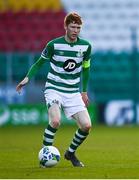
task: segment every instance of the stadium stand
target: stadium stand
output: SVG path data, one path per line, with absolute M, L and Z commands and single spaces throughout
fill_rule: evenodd
M 136 26 L 139 31 L 138 19 L 139 17 L 139 0 L 124 0 L 120 1 L 116 0 L 111 1 L 109 0 L 103 0 L 99 1 L 95 0 L 88 0 L 84 1 L 76 0 L 72 1 L 62 0 L 54 1 L 56 0 L 46 0 L 48 1 L 40 0 L 29 1 L 27 0 L 22 0 L 18 1 L 14 0 L 0 0 L 0 38 L 2 41 L 1 47 L 1 51 L 5 50 L 5 46 L 10 46 L 8 41 L 4 34 L 6 34 L 12 38 L 9 31 L 21 32 L 16 34 L 17 39 L 20 36 L 22 40 L 25 36 L 22 36 L 21 29 L 24 34 L 25 29 L 29 34 L 28 38 L 31 37 L 33 42 L 36 40 L 38 45 L 33 45 L 29 46 L 29 50 L 33 50 L 33 47 L 39 51 L 43 47 L 39 39 L 46 39 L 46 42 L 53 38 L 62 34 L 63 30 L 61 27 L 65 13 L 65 11 L 76 11 L 80 13 L 84 20 L 85 26 L 84 24 L 83 29 L 81 35 L 87 39 L 92 42 L 93 47 L 94 51 L 101 50 L 113 50 L 120 51 L 131 50 L 132 45 L 131 42 L 131 27 Z M 32 32 L 33 36 L 29 36 Z M 36 37 L 36 32 L 33 31 L 38 31 Z M 7 26 L 10 27 L 7 30 Z M 6 30 L 6 33 L 2 32 Z M 23 42 L 20 40 L 21 44 Z M 31 29 L 31 33 L 29 31 Z M 139 40 L 138 45 L 139 47 Z M 57 31 L 54 30 L 57 29 Z
M 131 26 L 139 27 L 138 21 L 139 15 L 139 0 L 122 0 L 120 1 L 116 0 L 110 1 L 112 0 L 88 0 L 84 1 L 78 0 L 71 1 L 63 0 L 34 0 L 33 2 L 28 0 L 0 0 L 0 58 L 3 62 L 0 67 L 0 82 L 5 82 L 8 78 L 8 69 L 9 62 L 12 62 L 10 73 L 12 72 L 12 79 L 15 83 L 23 78 L 28 68 L 39 57 L 40 53 L 48 41 L 58 36 L 62 36 L 64 32 L 63 25 L 63 20 L 66 12 L 73 11 L 79 12 L 83 18 L 84 22 L 83 30 L 81 36 L 89 40 L 92 44 L 93 48 L 93 52 L 91 66 L 92 66 L 90 80 L 91 81 L 89 89 L 91 96 L 94 92 L 94 96 L 97 102 L 104 102 L 113 99 L 130 99 L 133 94 L 133 73 L 132 64 L 134 57 L 131 61 Z M 38 82 L 41 81 L 43 76 L 46 75 L 47 63 L 34 79 Z M 137 62 L 136 70 L 137 72 L 137 79 L 139 79 L 139 62 Z M 137 86 L 137 93 L 139 89 Z M 139 39 L 138 41 L 138 47 L 139 45 Z M 139 53 L 137 58 L 139 59 Z
M 138 31 L 138 37 L 139 35 L 139 25 L 138 21 L 139 17 L 139 1 L 137 0 L 120 0 L 122 1 L 116 0 L 99 0 L 101 1 L 95 0 L 84 0 L 86 1 L 75 0 L 73 1 L 61 0 L 63 3 L 65 8 L 68 12 L 71 11 L 76 11 L 80 13 L 84 20 L 85 25 L 84 26 L 81 35 L 91 41 L 95 51 L 100 50 L 105 50 L 103 51 L 109 50 L 120 51 L 131 50 L 131 46 L 132 46 L 130 37 L 131 35 L 131 27 L 137 27 Z M 139 46 L 139 39 L 138 41 L 138 48 Z
M 26 10 L 24 11 L 35 11 L 33 10 L 41 11 L 45 11 L 50 9 L 56 11 L 58 11 L 62 9 L 62 7 L 60 1 L 61 0 L 54 1 L 56 0 L 45 0 L 47 1 L 41 0 L 33 0 L 33 2 L 28 0 L 22 0 L 18 1 L 14 0 L 10 0 L 4 1 L 6 0 L 1 0 L 1 7 L 0 5 L 1 10 L 6 10 L 4 9 L 9 10 L 15 12 Z
M 132 63 L 131 54 L 127 52 L 123 52 L 117 53 L 113 52 L 105 53 L 96 52 L 98 53 L 95 53 L 94 58 L 92 65 L 91 71 L 92 77 L 91 75 L 90 91 L 97 95 L 96 96 L 96 100 L 100 102 L 104 102 L 111 99 L 128 99 L 132 98 L 133 92 L 133 85 L 134 81 L 133 76 L 134 74 L 132 68 Z M 137 72 L 139 69 L 139 63 L 136 68 Z M 139 80 L 139 74 L 138 72 L 137 77 Z M 138 57 L 139 59 L 139 55 L 138 53 Z
M 32 2 L 27 0 L 15 1 L 17 0 L 8 0 L 6 1 L 2 0 L 0 6 L 1 7 L 0 12 L 0 50 L 1 52 L 10 51 L 19 51 L 23 52 L 30 51 L 34 51 L 34 52 L 42 50 L 48 41 L 58 36 L 59 36 L 63 35 L 64 31 L 61 27 L 61 24 L 63 27 L 63 21 L 65 14 L 64 10 L 62 8 L 60 1 L 49 0 L 45 1 L 41 0 L 36 0 Z M 3 4 L 6 3 L 7 1 L 7 6 Z M 7 9 L 4 8 L 7 7 Z

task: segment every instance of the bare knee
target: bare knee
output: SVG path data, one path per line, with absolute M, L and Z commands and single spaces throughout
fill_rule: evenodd
M 86 123 L 82 128 L 81 126 L 82 131 L 87 132 L 89 132 L 92 126 L 90 123 Z
M 52 127 L 57 129 L 60 125 L 60 120 L 56 119 L 55 119 L 51 121 L 50 120 L 50 124 Z
M 56 104 L 54 104 L 49 108 L 48 113 L 49 121 L 50 125 L 54 128 L 58 128 L 60 125 L 61 114 L 60 111 L 59 106 Z
M 50 125 L 54 128 L 58 128 L 60 125 L 60 121 L 61 117 L 59 111 L 54 111 L 56 112 L 51 111 L 53 112 L 50 111 L 49 114 L 49 121 Z

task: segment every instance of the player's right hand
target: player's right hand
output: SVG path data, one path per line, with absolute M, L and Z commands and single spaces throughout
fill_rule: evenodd
M 30 78 L 26 77 L 16 86 L 16 91 L 20 94 L 23 86 L 24 86 L 28 83 L 29 79 Z
M 88 92 L 82 92 L 81 95 L 84 102 L 86 106 L 86 108 L 89 104 L 89 99 L 87 93 Z

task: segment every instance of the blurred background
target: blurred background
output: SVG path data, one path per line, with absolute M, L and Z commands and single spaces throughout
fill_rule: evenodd
M 81 33 L 81 37 L 87 39 L 93 46 L 89 90 L 90 104 L 88 108 L 93 122 L 95 124 L 105 124 L 109 126 L 121 126 L 125 124 L 139 124 L 139 54 L 138 50 L 139 46 L 139 0 L 87 0 L 83 1 L 79 0 L 70 1 L 66 0 L 19 0 L 0 0 L 0 126 L 11 124 L 13 125 L 46 124 L 48 117 L 43 94 L 45 82 L 49 65 L 47 62 L 34 78 L 33 78 L 20 95 L 16 93 L 15 88 L 18 83 L 24 78 L 29 68 L 40 56 L 41 52 L 48 41 L 64 34 L 63 21 L 66 13 L 73 11 L 77 12 L 82 16 L 84 23 L 83 28 Z M 62 113 L 62 120 L 64 124 L 72 122 L 68 121 Z

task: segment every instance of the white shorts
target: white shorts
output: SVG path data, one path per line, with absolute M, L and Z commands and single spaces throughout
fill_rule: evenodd
M 67 118 L 71 119 L 73 115 L 77 113 L 78 112 L 86 110 L 86 107 L 83 101 L 80 93 L 79 92 L 75 93 L 64 93 L 54 90 L 49 89 L 45 90 L 44 94 L 45 96 L 46 104 L 51 106 L 52 104 L 57 103 L 61 109 L 61 106 Z

